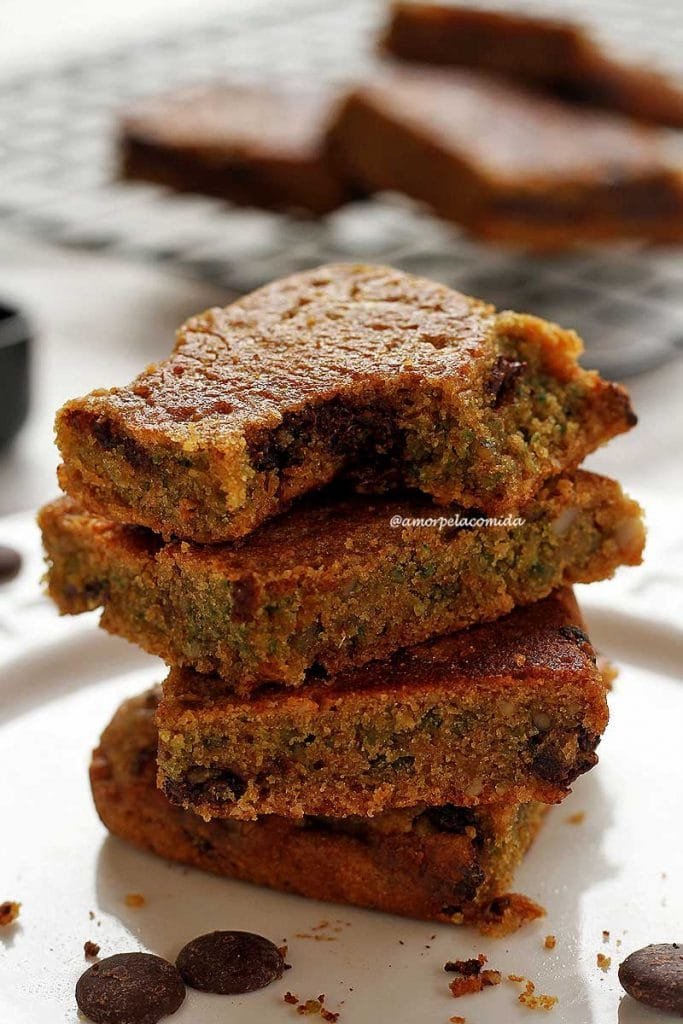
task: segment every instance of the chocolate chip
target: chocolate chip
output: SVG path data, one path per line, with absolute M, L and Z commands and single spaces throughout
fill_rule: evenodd
M 234 804 L 246 793 L 247 783 L 243 778 L 228 769 L 222 770 L 198 769 L 194 772 L 189 772 L 186 781 L 178 782 L 167 778 L 163 784 L 163 791 L 171 802 L 182 805 L 198 803 L 223 804 Z
M 493 899 L 490 904 L 489 910 L 492 915 L 496 917 L 502 917 L 506 911 L 510 908 L 511 904 L 510 896 L 501 896 Z
M 566 787 L 573 781 L 573 773 L 571 768 L 564 759 L 561 753 L 549 746 L 537 754 L 533 759 L 531 768 L 534 775 L 538 778 L 557 786 Z
M 477 820 L 473 811 L 469 808 L 458 807 L 452 804 L 447 804 L 440 807 L 430 807 L 423 813 L 432 826 L 439 831 L 460 835 L 464 834 L 467 828 L 476 828 Z
M 465 977 L 478 976 L 482 967 L 482 961 L 476 958 L 466 960 L 448 961 L 444 966 L 444 971 L 460 974 Z
M 563 638 L 574 641 L 580 644 L 589 643 L 589 638 L 583 630 L 574 625 L 566 625 L 559 628 L 558 632 Z
M 650 945 L 632 953 L 620 965 L 618 973 L 619 981 L 628 994 L 645 1005 L 683 1016 L 683 943 Z
M 120 430 L 105 418 L 96 418 L 90 421 L 90 430 L 101 447 L 106 451 L 118 450 L 133 468 L 145 468 L 151 464 L 150 458 L 147 454 L 131 437 Z M 88 429 L 87 423 L 84 429 Z
M 516 381 L 526 369 L 527 363 L 522 361 L 518 361 L 505 356 L 499 356 L 494 363 L 486 384 L 486 391 L 491 396 L 493 408 L 499 408 L 512 393 Z
M 173 965 L 159 957 L 148 953 L 132 952 L 111 956 L 92 966 L 81 976 L 76 986 L 76 1001 L 81 1012 L 96 1024 L 155 1024 L 165 1016 L 175 1013 L 184 1001 L 185 987 L 178 971 Z
M 189 986 L 202 991 L 223 994 L 235 994 L 253 991 L 264 987 L 283 976 L 284 960 L 278 948 L 269 940 L 259 935 L 240 931 L 215 931 L 192 940 L 180 951 L 176 964 L 182 977 Z
M 457 900 L 470 902 L 475 899 L 480 888 L 486 879 L 485 871 L 477 864 L 473 864 L 464 870 L 461 879 L 453 885 L 452 894 Z
M 22 559 L 18 551 L 8 546 L 0 545 L 0 583 L 8 582 L 16 577 L 21 569 Z

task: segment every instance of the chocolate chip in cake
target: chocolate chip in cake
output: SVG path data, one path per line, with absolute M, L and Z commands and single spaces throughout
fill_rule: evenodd
M 5 545 L 0 545 L 0 583 L 9 582 L 17 576 L 21 568 L 22 560 L 20 553 L 13 548 Z
M 491 396 L 493 408 L 499 408 L 512 393 L 516 381 L 527 368 L 527 362 L 515 360 L 505 356 L 499 356 L 493 366 L 486 384 L 487 393 Z
M 439 831 L 460 835 L 464 834 L 467 828 L 476 828 L 477 824 L 476 814 L 469 808 L 459 807 L 452 804 L 447 804 L 442 806 L 430 807 L 423 813 L 432 826 Z
M 185 999 L 185 987 L 178 971 L 174 966 L 156 955 L 139 952 L 131 952 L 111 956 L 92 966 L 81 976 L 76 986 L 76 1001 L 81 1012 L 96 1024 L 155 1024 L 164 1017 L 176 1012 Z
M 189 986 L 202 991 L 223 994 L 235 994 L 253 991 L 264 987 L 283 976 L 284 960 L 278 948 L 269 940 L 259 935 L 240 931 L 214 931 L 192 940 L 181 950 L 176 963 L 182 977 Z
M 627 993 L 638 1001 L 648 1006 L 683 1016 L 683 943 L 650 944 L 630 954 L 620 965 L 618 973 L 619 981 Z

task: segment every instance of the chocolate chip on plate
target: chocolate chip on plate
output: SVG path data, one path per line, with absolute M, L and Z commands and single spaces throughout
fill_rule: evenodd
M 643 1004 L 683 1016 L 683 943 L 649 945 L 632 953 L 621 963 L 618 973 L 619 981 L 628 994 Z
M 176 961 L 176 965 L 184 981 L 191 987 L 202 991 L 223 994 L 236 994 L 257 990 L 280 978 L 284 969 L 284 960 L 279 950 L 271 941 L 257 934 L 239 931 L 215 931 L 193 939 L 181 950 Z
M 17 576 L 21 568 L 22 560 L 20 553 L 11 547 L 4 545 L 0 545 L 0 583 L 8 582 Z
M 184 1001 L 185 987 L 178 971 L 172 964 L 154 954 L 132 952 L 113 955 L 90 967 L 80 978 L 76 986 L 76 1001 L 81 1012 L 96 1024 L 155 1024 L 165 1016 L 175 1013 Z

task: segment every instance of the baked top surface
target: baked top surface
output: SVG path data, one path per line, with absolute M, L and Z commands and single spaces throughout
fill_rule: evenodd
M 247 426 L 277 427 L 284 411 L 302 409 L 307 403 L 327 400 L 345 388 L 352 390 L 402 379 L 408 384 L 425 376 L 436 381 L 454 378 L 454 387 L 466 385 L 478 358 L 488 355 L 497 320 L 492 307 L 433 282 L 384 267 L 344 264 L 324 267 L 273 282 L 225 308 L 213 308 L 190 319 L 178 332 L 175 350 L 168 360 L 148 369 L 130 386 L 99 392 L 67 404 L 64 412 L 77 408 L 124 421 L 128 431 L 155 432 L 186 442 L 190 450 L 204 440 L 239 434 Z
M 321 155 L 324 134 L 338 94 L 322 85 L 317 89 L 268 88 L 260 86 L 226 84 L 188 89 L 142 101 L 123 114 L 120 130 L 125 138 L 206 158 L 291 160 L 314 159 Z
M 437 147 L 457 154 L 477 172 L 499 186 L 524 184 L 528 187 L 611 180 L 618 184 L 619 177 L 648 175 L 664 169 L 663 135 L 609 113 L 565 104 L 510 83 L 464 69 L 440 70 L 409 67 L 382 72 L 355 92 L 356 102 L 369 104 L 395 122 L 434 142 Z
M 434 551 L 453 542 L 455 533 L 466 531 L 452 526 L 442 532 L 435 523 L 441 518 L 473 515 L 456 507 L 437 508 L 419 496 L 379 497 L 327 497 L 307 499 L 237 542 L 209 546 L 179 541 L 165 542 L 146 529 L 122 525 L 82 510 L 78 503 L 66 495 L 43 507 L 38 520 L 47 534 L 58 537 L 65 532 L 116 556 L 128 554 L 143 558 L 161 553 L 170 555 L 187 569 L 202 573 L 217 573 L 227 579 L 239 578 L 245 573 L 256 573 L 259 579 L 272 579 L 300 571 L 308 575 L 316 570 L 325 570 L 333 583 L 351 563 L 367 562 L 389 551 L 399 555 L 404 544 L 423 540 Z M 624 553 L 634 555 L 641 533 L 638 506 L 624 495 L 615 481 L 580 469 L 572 476 L 548 482 L 522 512 L 531 524 L 544 514 L 544 506 L 552 502 L 553 514 L 561 514 L 561 510 L 596 506 L 601 499 L 605 504 L 598 517 L 602 530 L 608 530 L 624 520 L 624 535 Z M 434 522 L 434 526 L 391 526 L 396 517 Z M 512 527 L 485 527 L 481 530 L 497 530 L 498 538 L 506 537 Z M 628 523 L 633 525 L 632 537 L 625 536 Z

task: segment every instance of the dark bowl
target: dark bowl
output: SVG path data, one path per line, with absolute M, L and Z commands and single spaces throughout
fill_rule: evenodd
M 29 404 L 29 367 L 31 331 L 28 322 L 20 312 L 0 302 L 0 448 L 9 443 L 17 433 L 26 418 Z

